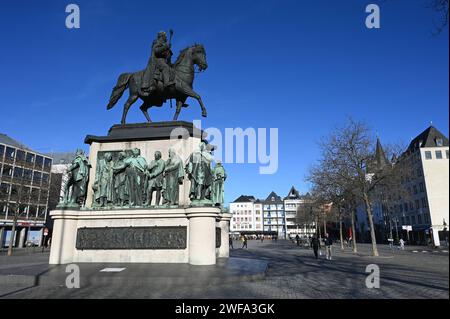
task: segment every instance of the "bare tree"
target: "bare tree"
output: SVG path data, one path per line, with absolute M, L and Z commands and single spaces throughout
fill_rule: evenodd
M 401 175 L 397 166 L 392 164 L 384 158 L 377 158 L 373 147 L 375 143 L 370 130 L 365 123 L 348 119 L 344 126 L 335 128 L 330 135 L 320 142 L 321 156 L 317 165 L 311 169 L 308 179 L 312 182 L 324 197 L 337 203 L 345 200 L 350 203 L 346 206 L 350 207 L 350 215 L 353 219 L 354 210 L 359 202 L 364 205 L 368 220 L 372 245 L 372 255 L 378 256 L 375 228 L 373 217 L 373 203 L 378 199 L 382 190 L 392 190 L 395 184 L 399 190 Z

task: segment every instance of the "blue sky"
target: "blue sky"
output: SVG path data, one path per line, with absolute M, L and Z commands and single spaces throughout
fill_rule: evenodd
M 448 28 L 440 36 L 432 36 L 434 13 L 426 7 L 430 0 L 406 1 L 364 1 L 360 0 L 298 1 L 277 0 L 263 1 L 71 1 L 81 8 L 81 28 L 69 30 L 65 26 L 67 1 L 17 1 L 2 2 L 0 12 L 0 85 L 1 131 L 42 152 L 73 150 L 82 145 L 86 134 L 105 135 L 111 125 L 119 122 L 124 98 L 110 112 L 105 109 L 109 96 L 119 74 L 144 68 L 148 59 L 152 40 L 160 29 L 174 28 L 173 50 L 176 56 L 181 49 L 195 42 L 202 42 L 206 48 L 209 69 L 196 78 L 195 87 L 208 109 L 208 118 L 203 121 L 203 127 L 279 128 L 279 169 L 275 175 L 260 175 L 258 164 L 226 164 L 229 178 L 226 188 L 226 200 L 231 201 L 241 194 L 251 194 L 264 198 L 272 189 L 284 197 L 293 184 L 303 193 L 309 188 L 304 179 L 308 168 L 318 157 L 317 141 L 349 116 L 368 122 L 384 143 L 402 141 L 406 143 L 431 123 L 448 136 L 449 112 L 448 77 Z M 365 26 L 365 6 L 370 3 L 380 4 L 382 28 L 369 30 Z M 191 107 L 183 110 L 180 119 L 190 121 L 200 118 L 200 109 L 195 101 L 190 100 Z M 151 111 L 155 121 L 170 120 L 174 112 L 167 106 Z M 129 113 L 128 122 L 144 122 L 137 103 Z

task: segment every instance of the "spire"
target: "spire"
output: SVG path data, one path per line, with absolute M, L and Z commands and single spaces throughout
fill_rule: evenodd
M 376 148 L 375 157 L 375 164 L 377 168 L 381 168 L 386 165 L 390 163 L 389 162 L 386 157 L 385 153 L 383 149 L 379 138 L 377 138 Z

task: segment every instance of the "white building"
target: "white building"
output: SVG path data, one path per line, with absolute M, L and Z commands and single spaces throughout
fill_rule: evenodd
M 257 216 L 259 217 L 258 223 L 256 220 L 254 204 L 256 200 L 254 196 L 242 195 L 234 201 L 230 203 L 229 211 L 232 215 L 230 226 L 230 231 L 235 234 L 240 233 L 243 231 L 248 232 L 254 232 L 257 230 L 255 225 L 259 225 L 260 229 L 262 227 L 261 222 L 261 216 Z M 261 210 L 259 210 L 259 214 L 261 214 Z
M 306 225 L 302 222 L 301 224 L 297 217 L 297 212 L 300 206 L 304 204 L 307 200 L 310 194 L 304 195 L 300 195 L 293 185 L 288 194 L 284 199 L 285 221 L 287 237 L 294 238 L 297 234 L 302 237 L 306 236 L 308 237 L 312 236 L 315 232 L 315 224 L 313 223 L 310 225 Z
M 412 225 L 413 236 L 426 239 L 430 238 L 436 247 L 442 244 L 448 237 L 449 207 L 449 145 L 448 138 L 432 126 L 431 126 L 412 140 L 402 160 L 407 160 L 412 166 L 415 177 L 408 186 L 408 190 L 411 195 L 411 199 L 409 203 L 403 203 L 403 207 L 399 205 L 397 213 L 399 217 L 401 225 Z

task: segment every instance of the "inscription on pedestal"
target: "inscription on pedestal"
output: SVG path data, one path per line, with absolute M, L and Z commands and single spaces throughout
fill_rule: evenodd
M 187 246 L 187 228 L 184 226 L 161 226 L 159 227 L 103 227 L 81 228 L 77 229 L 76 247 L 78 250 L 109 249 L 185 249 Z

